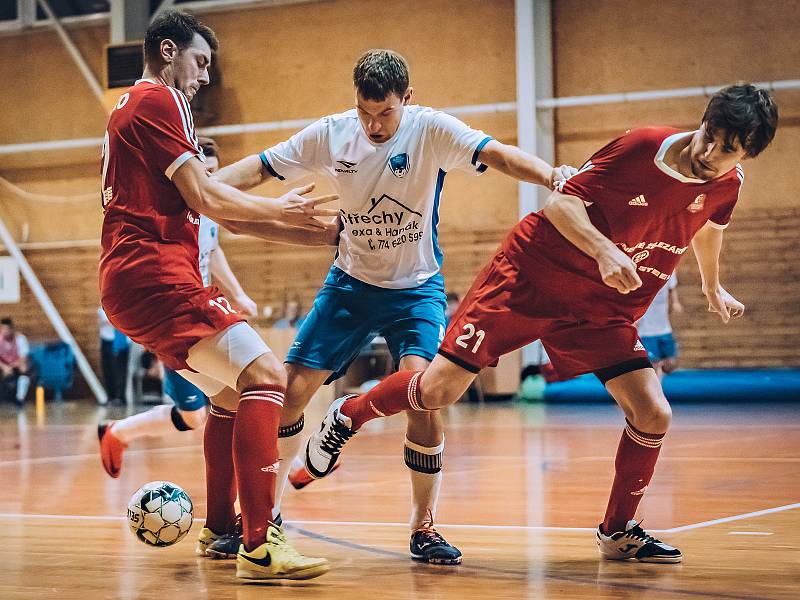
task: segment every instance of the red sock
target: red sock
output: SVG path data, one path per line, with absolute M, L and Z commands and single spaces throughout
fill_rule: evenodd
M 265 542 L 268 523 L 272 517 L 279 457 L 277 444 L 280 415 L 282 410 L 285 388 L 277 385 L 260 385 L 247 388 L 242 392 L 233 437 L 233 453 L 240 503 L 242 511 L 243 543 L 249 552 Z
M 351 418 L 353 422 L 353 430 L 359 430 L 364 423 L 375 418 L 389 416 L 410 409 L 419 411 L 426 410 L 421 402 L 421 389 L 419 383 L 423 372 L 411 371 L 399 371 L 389 376 L 367 393 L 363 395 L 348 399 L 341 407 L 342 413 Z
M 633 519 L 640 501 L 651 480 L 665 434 L 644 433 L 636 429 L 626 420 L 627 426 L 622 435 L 617 451 L 615 465 L 616 472 L 608 505 L 602 527 L 605 535 L 625 530 L 629 520 Z
M 224 534 L 235 518 L 236 482 L 233 460 L 233 434 L 236 415 L 236 411 L 229 411 L 212 404 L 204 432 L 204 449 L 206 470 L 207 510 L 206 527 L 217 534 Z

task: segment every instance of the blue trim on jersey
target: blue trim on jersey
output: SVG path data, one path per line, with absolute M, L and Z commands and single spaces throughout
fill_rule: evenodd
M 487 143 L 493 139 L 491 136 L 488 136 L 479 143 L 474 152 L 472 157 L 471 164 L 473 165 L 477 165 L 480 152 L 484 148 Z M 485 165 L 481 165 L 482 169 L 479 166 L 479 171 L 482 172 L 486 170 L 487 166 Z
M 432 238 L 434 254 L 438 265 L 441 269 L 443 262 L 443 253 L 438 242 L 439 207 L 441 193 L 443 188 L 444 180 L 447 173 L 444 170 L 440 169 L 438 174 L 434 197 L 432 213 Z
M 266 151 L 259 154 L 259 157 L 263 165 L 270 174 L 274 177 L 281 181 L 285 180 L 286 178 L 277 173 L 270 163 L 266 155 Z

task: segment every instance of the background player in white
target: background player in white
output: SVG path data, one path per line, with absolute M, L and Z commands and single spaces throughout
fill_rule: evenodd
M 670 319 L 670 313 L 679 314 L 684 312 L 677 289 L 677 274 L 673 273 L 665 285 L 658 292 L 646 312 L 636 324 L 640 338 L 647 352 L 659 379 L 675 370 L 677 363 L 677 345 L 673 335 L 673 331 Z
M 304 408 L 320 385 L 341 376 L 366 342 L 378 333 L 385 337 L 399 370 L 423 369 L 433 359 L 445 329 L 445 292 L 440 269 L 443 257 L 438 242 L 439 204 L 446 174 L 455 169 L 481 174 L 489 166 L 517 179 L 551 187 L 563 172 L 513 146 L 502 144 L 448 114 L 410 103 L 413 94 L 406 60 L 390 50 L 370 50 L 359 58 L 353 72 L 356 109 L 320 119 L 286 141 L 220 170 L 218 179 L 245 190 L 272 176 L 284 182 L 314 174 L 329 177 L 340 196 L 341 235 L 336 258 L 323 286 L 286 357 L 288 379 L 287 398 L 282 415 L 279 444 L 280 464 L 277 493 L 280 499 L 292 461 L 300 446 Z M 444 440 L 442 418 L 438 412 L 409 412 L 404 457 L 411 474 L 413 505 L 411 519 L 411 557 L 441 564 L 459 564 L 461 551 L 446 542 L 433 526 L 441 480 Z M 324 474 L 309 472 L 315 478 Z

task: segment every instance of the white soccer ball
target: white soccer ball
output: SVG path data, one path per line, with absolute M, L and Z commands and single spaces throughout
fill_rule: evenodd
M 148 545 L 159 546 L 169 546 L 183 539 L 190 530 L 193 520 L 193 506 L 189 497 L 183 489 L 174 483 L 166 481 L 154 481 L 144 485 L 134 493 L 129 502 L 127 511 L 129 527 L 137 538 Z

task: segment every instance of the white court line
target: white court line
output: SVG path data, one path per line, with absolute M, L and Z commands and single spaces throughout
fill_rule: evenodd
M 517 455 L 457 455 L 449 457 L 449 461 L 514 461 L 522 459 L 528 459 L 543 463 L 597 461 L 602 462 L 615 460 L 612 455 L 602 456 L 587 456 L 567 457 L 559 455 L 555 456 L 529 456 L 525 454 Z M 698 462 L 702 461 L 731 462 L 799 463 L 800 457 L 692 457 L 660 456 L 658 462 Z M 0 460 L 0 467 L 24 464 L 39 464 L 54 463 L 63 461 L 95 459 L 99 456 L 99 452 L 59 456 L 51 456 L 5 460 Z M 185 446 L 133 449 L 126 450 L 126 456 L 151 453 L 198 451 L 202 450 L 202 444 L 194 444 Z M 366 454 L 355 457 L 360 461 L 375 461 L 396 460 L 399 454 Z M 452 470 L 448 473 L 461 472 Z M 370 482 L 364 485 L 374 485 Z
M 772 532 L 758 532 L 736 531 L 728 532 L 728 535 L 735 535 L 756 536 L 769 536 L 775 534 Z
M 800 502 L 777 507 L 667 529 L 656 529 L 648 530 L 654 533 L 675 533 L 708 527 L 719 524 L 800 508 Z M 451 524 L 438 523 L 440 528 L 489 530 L 549 531 L 560 532 L 594 532 L 596 527 L 562 527 L 507 525 Z M 125 516 L 97 515 L 66 515 L 15 513 L 0 513 L 0 519 L 43 519 L 66 520 L 90 520 L 123 521 Z M 407 523 L 383 522 L 349 521 L 295 520 L 286 522 L 290 524 L 320 525 L 363 526 L 390 527 L 408 527 Z M 201 522 L 205 520 L 197 518 L 193 521 Z
M 508 525 L 447 524 L 441 524 L 437 523 L 437 527 L 446 528 L 473 529 L 502 530 L 560 531 L 564 532 L 579 531 L 593 532 L 597 528 L 530 526 Z M 125 521 L 126 517 L 122 516 L 102 515 L 69 515 L 14 513 L 0 513 L 0 519 L 33 519 L 72 520 L 83 521 L 88 520 L 111 521 Z M 404 522 L 331 521 L 313 520 L 287 520 L 286 524 L 358 526 L 395 527 L 408 528 L 408 523 Z M 206 519 L 194 518 L 193 522 L 204 522 Z
M 100 456 L 99 449 L 97 452 L 62 456 L 51 456 L 32 458 L 26 458 L 10 460 L 0 460 L 0 467 L 23 464 L 41 464 L 73 460 L 79 460 L 96 459 Z M 188 451 L 186 450 L 202 451 L 202 445 L 196 443 L 195 445 L 174 447 L 154 448 L 149 448 L 126 450 L 126 455 L 136 455 L 150 452 L 154 453 Z
M 677 527 L 662 531 L 665 533 L 677 533 L 690 530 L 702 528 L 724 523 L 736 521 L 748 518 L 761 516 L 785 511 L 800 508 L 800 502 L 762 510 L 748 513 L 716 519 Z

